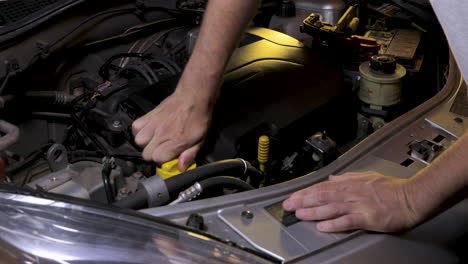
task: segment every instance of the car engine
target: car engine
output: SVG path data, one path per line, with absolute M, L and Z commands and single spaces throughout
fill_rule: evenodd
M 310 16 L 297 18 L 292 12 L 291 1 L 264 1 L 254 22 L 242 38 L 227 67 L 210 130 L 202 149 L 196 159 L 196 167 L 180 174 L 176 170 L 176 161 L 160 165 L 142 160 L 140 147 L 135 144 L 131 128 L 132 122 L 153 109 L 174 91 L 195 43 L 206 1 L 125 1 L 78 6 L 65 15 L 52 18 L 53 23 L 34 28 L 34 34 L 20 37 L 14 45 L 6 45 L 2 54 L 4 77 L 0 92 L 2 101 L 0 129 L 2 133 L 0 146 L 1 162 L 0 175 L 4 181 L 19 186 L 136 209 L 172 204 L 264 187 L 296 178 L 326 166 L 369 134 L 385 128 L 385 124 L 435 94 L 442 86 L 447 57 L 423 42 L 441 32 L 425 30 L 421 24 L 413 25 L 403 18 L 393 19 L 380 12 L 385 4 L 380 1 L 341 1 L 332 12 L 333 21 L 321 21 L 328 16 L 315 1 L 295 1 L 298 14 Z M 374 92 L 372 84 L 365 83 L 367 91 L 362 89 L 362 79 L 375 81 L 378 76 L 395 73 L 393 66 L 402 68 L 406 73 L 391 83 L 392 89 L 396 86 L 397 100 L 377 100 L 368 95 Z M 371 69 L 364 73 L 358 66 L 372 58 Z M 415 52 L 404 53 L 399 46 L 409 44 Z M 303 43 L 293 38 L 294 34 L 304 34 Z M 370 76 L 373 71 L 381 71 L 376 78 Z M 428 23 L 421 14 L 422 25 Z

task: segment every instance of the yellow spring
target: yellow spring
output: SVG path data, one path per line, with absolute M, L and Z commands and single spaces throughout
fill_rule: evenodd
M 269 155 L 269 146 L 270 141 L 268 136 L 264 135 L 260 137 L 258 143 L 258 154 L 257 158 L 260 165 L 260 170 L 265 171 L 265 165 L 268 161 Z

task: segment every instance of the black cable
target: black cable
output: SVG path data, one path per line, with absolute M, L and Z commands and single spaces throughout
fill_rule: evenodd
M 73 99 L 70 103 L 70 104 L 72 107 L 76 105 L 79 102 L 87 97 L 91 97 L 94 93 L 95 92 L 86 92 L 82 94 Z
M 147 71 L 154 81 L 154 83 L 158 83 L 159 82 L 159 78 L 158 77 L 155 73 L 147 63 L 143 61 L 136 62 L 138 63 L 136 64 L 141 65 L 141 67 L 143 67 Z
M 174 61 L 171 59 L 166 57 L 166 58 L 163 59 L 169 63 L 169 64 L 173 66 L 174 69 L 178 72 L 182 72 L 182 70 L 180 66 Z
M 182 49 L 185 48 L 186 38 L 183 39 L 177 43 L 169 50 L 164 51 L 163 54 L 165 56 L 169 55 L 173 56 Z
M 218 176 L 216 177 L 215 177 L 200 181 L 199 183 L 204 191 L 209 188 L 217 186 L 220 187 L 218 186 L 224 187 L 222 186 L 234 187 L 238 189 L 243 191 L 252 190 L 255 188 L 246 182 L 234 177 L 228 176 Z
M 112 204 L 114 202 L 114 198 L 115 196 L 110 181 L 110 177 L 112 170 L 112 163 L 108 158 L 107 160 L 103 162 L 102 175 L 103 186 L 105 191 L 107 202 L 108 204 Z
M 137 73 L 143 77 L 148 83 L 149 85 L 153 85 L 154 83 L 149 74 L 138 65 L 134 64 L 132 65 L 127 65 L 123 70 L 133 71 Z
M 86 19 L 73 28 L 73 29 L 60 37 L 50 44 L 45 47 L 46 52 L 49 52 L 52 47 L 53 47 L 71 35 L 75 32 L 81 27 L 91 21 L 101 16 L 109 14 L 122 13 L 129 13 L 134 12 L 137 10 L 134 8 L 126 8 L 128 9 L 123 9 L 111 10 L 98 13 Z M 31 59 L 25 68 L 27 69 L 28 68 L 35 63 L 40 56 L 45 52 L 43 51 L 35 54 Z
M 48 53 L 50 50 L 52 48 L 65 39 L 77 31 L 81 27 L 93 20 L 101 16 L 105 15 L 123 13 L 134 13 L 139 9 L 133 8 L 128 8 L 126 9 L 120 9 L 105 11 L 96 14 L 88 18 L 81 22 L 70 31 L 60 37 L 50 44 L 45 46 L 43 50 L 33 55 L 24 69 L 27 69 L 33 65 L 44 53 Z M 8 73 L 0 87 L 0 95 L 2 91 L 3 91 L 7 84 L 11 75 L 15 75 L 21 72 L 21 69 Z M 173 15 L 176 14 L 181 14 L 177 10 L 173 10 L 165 8 L 153 7 L 155 8 L 148 8 L 147 11 L 163 11 Z M 131 32 L 132 34 L 136 32 Z
M 85 123 L 81 121 L 79 116 L 75 113 L 75 109 L 74 108 L 76 104 L 87 97 L 89 97 L 93 95 L 95 93 L 91 92 L 87 92 L 89 93 L 84 93 L 72 100 L 70 104 L 70 110 L 69 108 L 70 115 L 75 124 L 86 136 L 94 144 L 96 148 L 102 152 L 104 156 L 108 156 L 112 154 L 112 149 L 109 148 L 111 147 L 106 146 L 95 137 L 88 129 Z M 90 105 L 88 103 L 87 108 L 90 108 Z
M 72 119 L 75 123 L 85 134 L 93 143 L 96 147 L 98 149 L 105 155 L 103 156 L 108 156 L 111 154 L 108 148 L 103 144 L 96 138 L 92 134 L 87 128 L 86 126 L 78 117 L 73 111 L 70 111 L 70 116 L 71 114 Z
M 149 56 L 144 54 L 148 48 L 144 50 L 142 51 L 144 52 L 136 53 L 122 53 L 114 55 L 107 59 L 105 63 L 101 66 L 99 70 L 99 74 L 104 80 L 108 80 L 109 76 L 107 69 L 115 59 L 130 57 L 135 57 L 144 59 L 145 58 L 149 58 Z M 155 43 L 161 40 L 162 38 L 167 37 L 167 35 L 175 31 L 185 28 L 186 27 L 177 27 L 168 30 L 162 34 L 156 39 L 151 43 Z M 157 76 L 156 76 L 153 71 L 153 74 L 151 74 L 152 70 L 150 73 L 155 81 L 158 80 Z M 174 64 L 176 69 L 179 69 L 179 73 L 181 71 L 179 66 L 175 63 L 171 64 L 173 63 L 170 64 L 174 66 Z M 157 21 L 154 23 L 160 23 L 161 21 Z M 161 22 L 165 22 L 165 20 L 164 20 Z
M 71 159 L 69 163 L 71 164 L 79 162 L 93 162 L 100 163 L 102 162 L 102 158 L 94 157 L 75 157 Z
M 174 65 L 167 63 L 169 62 L 162 60 L 164 59 L 156 59 L 151 61 L 151 62 L 156 63 L 162 66 L 169 71 L 172 75 L 176 75 L 177 74 L 177 70 L 172 66 Z
M 34 177 L 35 176 L 42 173 L 49 171 L 49 167 L 46 162 L 44 163 L 45 162 L 41 163 L 40 163 L 33 167 L 29 169 L 27 173 L 23 179 L 21 186 L 25 186 L 27 184 L 31 182 Z M 42 166 L 43 166 L 40 171 L 34 171 L 35 170 L 41 167 Z M 34 172 L 34 174 L 32 173 Z
M 107 68 L 111 65 L 114 60 L 121 58 L 134 57 L 141 58 L 145 58 L 145 55 L 141 53 L 118 53 L 120 54 L 116 54 L 107 59 L 104 63 L 99 69 L 98 73 L 102 79 L 103 78 L 104 80 L 108 80 L 109 76 L 109 73 L 107 72 Z
M 84 48 L 88 49 L 89 48 L 100 44 L 104 44 L 108 42 L 115 41 L 117 40 L 126 38 L 139 33 L 149 27 L 157 25 L 161 23 L 169 22 L 173 22 L 177 20 L 176 18 L 173 18 L 169 19 L 165 19 L 156 21 L 152 23 L 146 25 L 138 30 L 132 31 L 122 34 L 103 39 L 84 44 L 83 46 L 82 46 L 78 48 Z
M 247 175 L 251 176 L 253 181 L 257 182 L 261 179 L 263 179 L 263 175 L 260 171 L 255 168 L 248 162 L 243 160 L 237 159 L 231 159 L 210 163 L 182 173 L 178 175 L 174 176 L 170 178 L 165 181 L 169 193 L 177 192 L 191 185 L 195 182 L 200 181 L 205 179 L 222 175 L 230 175 L 242 177 Z
M 125 9 L 120 9 L 105 11 L 96 14 L 86 19 L 73 28 L 72 30 L 65 34 L 61 37 L 48 46 L 49 49 L 53 47 L 74 33 L 80 28 L 89 22 L 101 16 L 110 14 L 125 13 L 129 13 L 134 12 L 138 9 L 134 8 L 129 8 Z

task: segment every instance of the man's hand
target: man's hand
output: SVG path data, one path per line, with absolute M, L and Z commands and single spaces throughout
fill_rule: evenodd
M 196 155 L 204 139 L 210 123 L 212 112 L 212 104 L 205 102 L 198 102 L 197 97 L 187 92 L 180 92 L 184 89 L 176 89 L 176 91 L 162 102 L 153 110 L 135 121 L 132 126 L 136 144 L 144 148 L 142 157 L 146 160 L 152 160 L 160 164 L 175 158 L 179 157 L 179 170 L 184 171 L 193 163 Z
M 174 94 L 165 99 L 158 107 L 133 123 L 132 127 L 136 143 L 144 148 L 142 157 L 146 160 L 152 160 L 160 164 L 179 156 L 179 170 L 184 171 L 193 162 L 207 131 L 212 115 L 212 109 L 216 99 L 223 74 L 228 61 L 242 33 L 250 20 L 256 12 L 260 0 L 229 1 L 215 0 L 208 3 L 195 47 L 182 75 Z
M 423 214 L 415 211 L 408 189 L 409 180 L 390 177 L 374 172 L 367 172 L 363 173 L 349 173 L 339 176 L 330 176 L 329 181 L 320 183 L 295 193 L 282 204 L 286 211 L 296 211 L 296 217 L 303 220 L 318 220 L 317 229 L 323 232 L 338 232 L 359 229 L 364 229 L 373 231 L 390 232 L 401 231 L 412 227 L 419 223 L 423 220 Z

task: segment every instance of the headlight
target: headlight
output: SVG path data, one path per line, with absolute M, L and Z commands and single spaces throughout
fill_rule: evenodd
M 195 233 L 172 225 L 122 213 L 104 210 L 28 196 L 12 194 L 0 193 L 0 263 L 81 263 L 169 263 L 173 264 L 192 263 L 271 263 L 262 258 L 199 233 Z

